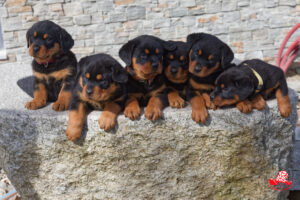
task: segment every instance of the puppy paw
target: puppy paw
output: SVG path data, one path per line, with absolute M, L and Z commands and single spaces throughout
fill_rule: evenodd
M 58 111 L 64 111 L 68 109 L 69 107 L 69 101 L 65 101 L 57 100 L 57 101 L 53 103 L 52 108 L 53 110 Z
M 128 119 L 134 120 L 138 119 L 141 113 L 140 107 L 138 106 L 127 106 L 124 111 L 124 113 L 125 117 L 130 118 Z
M 107 111 L 103 111 L 98 121 L 100 128 L 105 130 L 106 131 L 110 130 L 110 129 L 114 128 L 114 127 L 116 123 L 116 115 L 113 113 Z
M 281 116 L 286 118 L 290 115 L 292 111 L 292 107 L 290 103 L 285 103 L 287 104 L 279 104 L 279 109 Z
M 68 110 L 71 99 L 71 94 L 72 96 L 71 92 L 61 91 L 56 102 L 52 105 L 52 109 L 56 111 L 61 111 Z
M 252 110 L 252 105 L 250 101 L 246 100 L 242 101 L 236 104 L 236 107 L 241 111 L 239 112 L 246 113 L 250 113 Z
M 178 95 L 176 96 L 171 97 L 173 98 L 169 98 L 169 105 L 173 108 L 183 108 L 185 106 L 185 102 L 184 99 L 183 99 Z
M 33 100 L 31 101 L 26 103 L 25 107 L 30 110 L 34 110 L 44 107 L 46 104 L 46 100 L 36 101 L 38 100 Z
M 150 120 L 154 121 L 161 118 L 162 114 L 162 112 L 160 108 L 159 107 L 151 106 L 147 106 L 145 110 L 145 114 L 144 112 L 146 118 L 148 118 Z
M 258 110 L 264 110 L 266 106 L 266 103 L 264 99 L 260 96 L 256 96 L 251 102 L 252 103 L 252 107 Z
M 75 141 L 79 139 L 81 135 L 82 129 L 73 127 L 72 129 L 72 127 L 68 127 L 65 133 L 67 135 L 68 139 L 74 142 Z
M 198 109 L 200 110 L 196 109 L 198 110 L 193 109 L 192 112 L 192 119 L 197 123 L 199 123 L 204 124 L 208 117 L 208 113 L 206 109 Z
M 205 106 L 210 109 L 215 110 L 216 110 L 216 105 L 210 100 L 210 96 L 206 93 L 205 93 L 201 96 L 203 96 L 205 102 Z

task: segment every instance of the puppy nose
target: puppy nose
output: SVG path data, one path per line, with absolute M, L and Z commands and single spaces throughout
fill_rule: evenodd
M 93 93 L 93 89 L 89 88 L 86 90 L 86 94 L 89 95 L 91 95 Z
M 157 69 L 159 64 L 157 63 L 152 63 L 152 65 L 151 65 L 153 69 Z
M 200 72 L 202 68 L 201 66 L 197 65 L 196 67 L 195 65 L 194 71 L 196 72 Z
M 176 74 L 178 71 L 178 69 L 173 67 L 173 69 L 172 67 L 170 71 L 172 74 Z
M 33 48 L 33 52 L 36 53 L 40 50 L 40 47 L 35 45 Z

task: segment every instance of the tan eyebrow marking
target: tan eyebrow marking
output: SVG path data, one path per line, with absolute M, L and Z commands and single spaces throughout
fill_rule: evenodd
M 223 84 L 220 85 L 222 89 L 223 88 L 226 86 Z
M 183 61 L 184 60 L 184 56 L 180 56 L 180 61 Z
M 88 80 L 90 77 L 90 73 L 86 73 L 85 75 Z
M 155 50 L 156 55 L 157 54 L 159 54 L 159 49 L 157 47 Z
M 172 54 L 170 54 L 169 58 L 172 59 L 174 59 L 174 55 Z
M 202 55 L 202 50 L 200 48 L 198 51 L 198 55 Z
M 208 60 L 211 60 L 213 57 L 213 55 L 209 55 Z
M 101 80 L 102 79 L 102 75 L 100 74 L 99 73 L 96 77 L 97 80 Z
M 44 34 L 43 37 L 45 39 L 47 39 L 48 35 L 49 34 Z
M 148 54 L 150 53 L 149 49 L 145 49 L 144 51 L 147 55 Z
M 37 32 L 34 32 L 33 35 L 35 38 L 37 36 Z

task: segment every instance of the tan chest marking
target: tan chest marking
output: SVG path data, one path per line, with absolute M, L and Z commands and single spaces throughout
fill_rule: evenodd
M 56 80 L 60 80 L 64 79 L 71 73 L 69 67 L 67 67 L 67 68 L 47 74 L 38 72 L 34 72 L 34 76 L 39 79 L 42 80 L 46 80 L 48 82 L 49 79 L 51 78 L 55 78 Z
M 198 83 L 192 79 L 190 79 L 190 83 L 193 88 L 199 90 L 203 90 L 207 91 L 212 90 L 216 87 L 215 86 L 210 84 L 202 84 Z

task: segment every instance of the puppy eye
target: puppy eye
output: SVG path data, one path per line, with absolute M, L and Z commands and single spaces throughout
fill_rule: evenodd
M 235 82 L 235 85 L 238 89 L 240 87 L 240 83 L 239 82 Z

